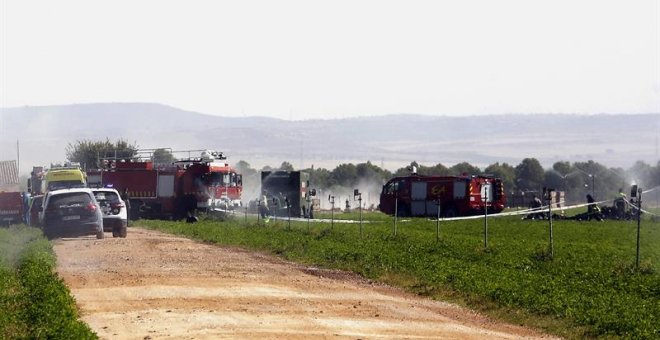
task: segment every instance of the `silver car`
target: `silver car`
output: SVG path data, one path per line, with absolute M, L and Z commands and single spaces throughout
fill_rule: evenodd
M 96 235 L 97 240 L 104 238 L 103 227 L 103 219 L 100 207 L 92 191 L 87 188 L 76 188 L 74 189 L 66 189 L 51 191 L 46 194 L 43 206 L 42 225 L 44 233 L 48 238 L 54 238 L 58 236 L 67 236 Z

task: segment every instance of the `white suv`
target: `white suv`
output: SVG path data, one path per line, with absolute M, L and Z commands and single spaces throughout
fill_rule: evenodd
M 111 231 L 113 236 L 114 237 L 121 237 L 123 238 L 127 236 L 127 211 L 125 202 L 122 199 L 116 189 L 108 188 L 100 188 L 96 189 L 92 189 L 96 200 L 99 204 L 103 217 L 103 221 L 104 231 Z

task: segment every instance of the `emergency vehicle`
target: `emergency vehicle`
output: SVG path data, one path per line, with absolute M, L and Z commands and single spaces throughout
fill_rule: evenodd
M 78 163 L 67 163 L 64 165 L 52 165 L 48 170 L 41 166 L 34 167 L 29 180 L 28 178 L 28 191 L 33 195 L 42 195 L 49 191 L 73 188 L 83 188 L 87 186 L 87 178 L 85 172 L 81 170 Z
M 12 191 L 8 192 L 0 191 L 0 225 L 19 224 L 23 222 L 24 210 L 24 202 L 23 197 L 20 192 Z
M 24 197 L 20 191 L 18 183 L 18 169 L 16 161 L 0 161 L 0 225 L 18 224 L 23 222 L 24 217 Z
M 489 213 L 499 213 L 504 209 L 506 200 L 502 180 L 489 176 L 423 176 L 415 174 L 408 176 L 396 177 L 388 181 L 383 187 L 380 198 L 380 211 L 390 215 L 405 216 L 420 216 L 435 217 L 438 213 L 438 203 L 440 206 L 440 216 L 445 217 L 465 216 L 479 214 L 483 214 L 486 206 Z
M 226 158 L 221 153 L 205 151 L 197 158 L 190 158 L 168 164 L 156 164 L 150 159 L 125 160 L 115 159 L 102 159 L 105 168 L 87 171 L 89 187 L 111 187 L 117 189 L 129 203 L 130 209 L 129 214 L 131 219 L 143 218 L 172 219 L 190 218 L 198 210 L 221 209 L 230 209 L 241 205 L 242 183 L 242 176 L 225 162 Z
M 268 201 L 269 212 L 271 215 L 284 217 L 288 216 L 295 217 L 299 217 L 306 216 L 310 202 L 308 199 L 309 174 L 305 172 L 276 170 L 277 171 L 261 171 L 261 181 L 262 197 L 265 196 Z M 317 202 L 316 208 L 320 207 Z

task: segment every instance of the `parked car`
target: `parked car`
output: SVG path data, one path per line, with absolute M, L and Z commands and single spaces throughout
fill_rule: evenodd
M 116 189 L 108 188 L 91 189 L 92 190 L 103 214 L 103 221 L 104 231 L 112 232 L 113 237 L 121 237 L 123 238 L 127 236 L 127 209 L 125 203 Z
M 98 239 L 104 238 L 103 225 L 103 216 L 99 205 L 95 198 L 94 193 L 89 188 L 76 188 L 72 189 L 63 189 L 48 192 L 44 199 L 44 206 L 42 222 L 42 227 L 45 235 L 49 238 L 53 238 L 60 235 L 73 236 L 86 235 L 93 234 Z
M 31 203 L 29 209 L 28 224 L 33 227 L 40 227 L 41 223 L 43 208 L 43 201 L 44 195 L 38 195 L 32 197 Z

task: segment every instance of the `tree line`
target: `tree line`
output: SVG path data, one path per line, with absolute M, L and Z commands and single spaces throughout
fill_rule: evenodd
M 609 167 L 592 160 L 581 162 L 557 161 L 548 169 L 544 169 L 536 158 L 525 158 L 518 165 L 496 162 L 482 169 L 467 162 L 462 162 L 449 167 L 441 163 L 433 165 L 424 165 L 414 161 L 392 172 L 375 165 L 369 161 L 357 164 L 347 163 L 339 164 L 332 170 L 320 168 L 295 169 L 291 163 L 285 161 L 278 167 L 266 166 L 260 169 L 252 168 L 248 162 L 241 160 L 234 165 L 237 170 L 246 179 L 259 180 L 259 172 L 270 170 L 302 170 L 310 174 L 310 185 L 318 189 L 351 188 L 367 185 L 377 188 L 393 177 L 410 175 L 413 166 L 419 175 L 457 176 L 462 175 L 492 175 L 503 180 L 506 194 L 511 195 L 529 194 L 541 192 L 543 186 L 565 192 L 566 198 L 569 202 L 583 201 L 587 193 L 592 194 L 598 201 L 613 197 L 619 189 L 628 190 L 631 183 L 637 184 L 643 188 L 653 188 L 660 185 L 660 161 L 654 166 L 638 160 L 629 168 Z M 137 157 L 138 145 L 119 139 L 115 143 L 107 139 L 103 141 L 82 140 L 67 144 L 66 153 L 67 159 L 72 162 L 78 162 L 85 168 L 100 167 L 103 157 L 115 156 L 128 159 Z M 167 163 L 175 159 L 167 149 L 155 149 L 151 154 L 155 162 Z
M 565 193 L 566 200 L 570 202 L 584 202 L 586 194 L 590 194 L 598 200 L 606 200 L 614 197 L 620 188 L 628 192 L 631 184 L 636 184 L 645 189 L 660 186 L 660 161 L 654 166 L 638 160 L 629 168 L 609 167 L 592 160 L 581 162 L 557 161 L 548 169 L 544 169 L 536 158 L 525 158 L 518 165 L 496 162 L 482 169 L 467 162 L 462 162 L 449 167 L 440 163 L 428 166 L 420 164 L 415 161 L 392 172 L 375 165 L 369 161 L 357 164 L 347 163 L 341 164 L 330 170 L 323 168 L 313 168 L 300 169 L 310 174 L 310 183 L 314 188 L 326 189 L 338 187 L 355 188 L 364 183 L 371 183 L 382 185 L 394 176 L 408 176 L 414 166 L 419 175 L 430 176 L 491 175 L 503 181 L 507 195 L 529 196 L 542 192 L 543 188 L 551 188 Z M 235 166 L 244 177 L 257 176 L 259 171 L 251 167 L 248 162 L 241 160 Z M 284 162 L 278 167 L 266 166 L 260 170 L 295 170 L 290 162 Z

